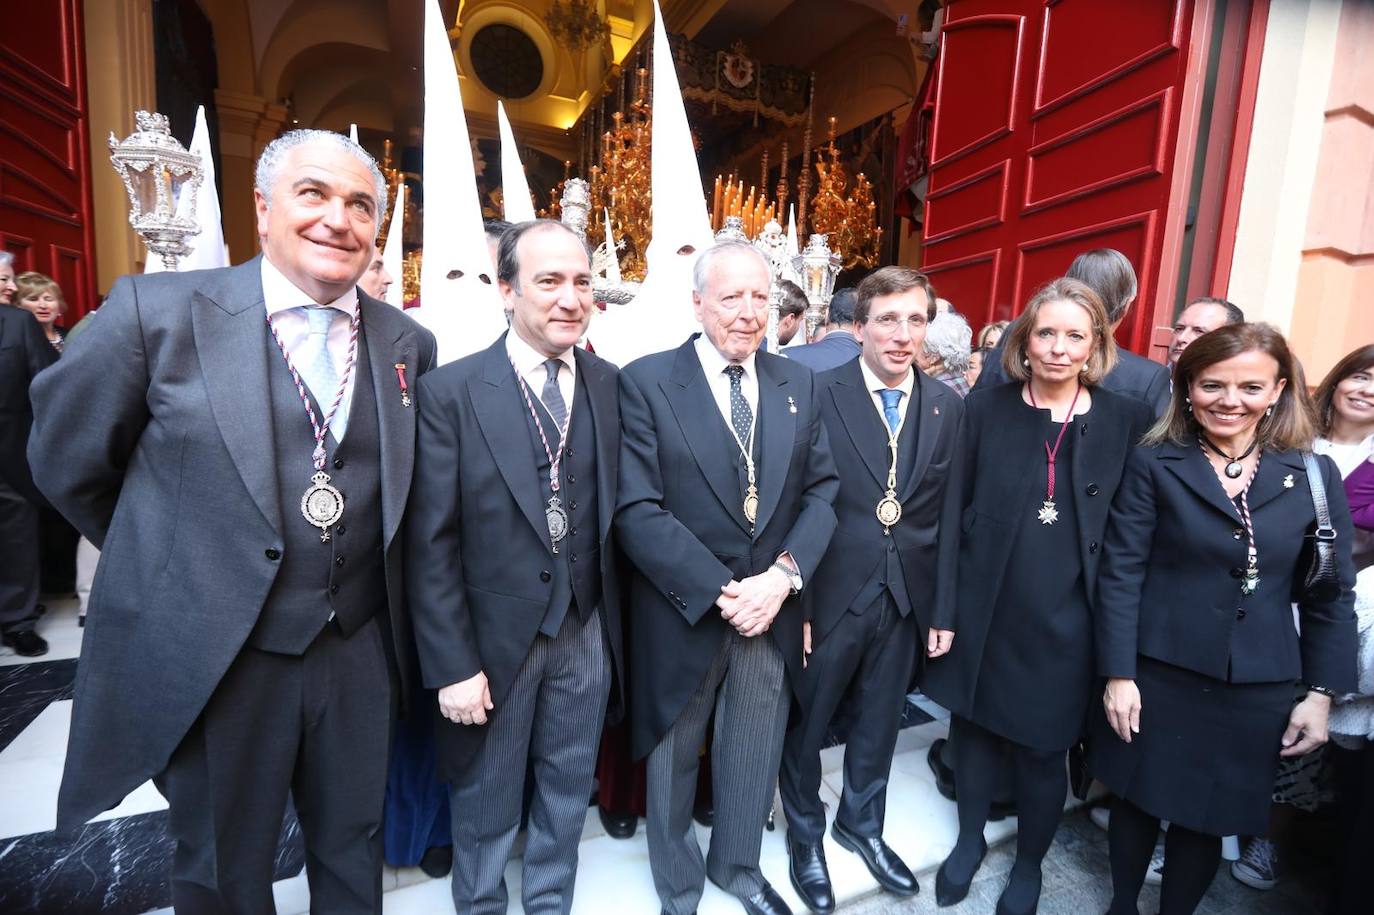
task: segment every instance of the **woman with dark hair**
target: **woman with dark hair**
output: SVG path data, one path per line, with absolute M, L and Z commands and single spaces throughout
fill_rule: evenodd
M 1337 466 L 1328 457 L 1317 457 L 1336 538 L 1338 593 L 1333 599 L 1311 594 L 1302 585 L 1309 561 L 1303 548 L 1316 524 L 1312 487 L 1302 452 L 1311 448 L 1314 434 L 1296 361 L 1281 334 L 1265 324 L 1235 324 L 1216 329 L 1193 342 L 1178 359 L 1169 409 L 1130 457 L 1116 498 L 1098 585 L 1097 630 L 1099 672 L 1107 678 L 1102 710 L 1090 724 L 1089 766 L 1114 795 L 1109 832 L 1114 915 L 1133 915 L 1162 818 L 1168 821 L 1160 915 L 1187 915 L 1195 910 L 1216 872 L 1222 835 L 1264 833 L 1278 758 L 1299 756 L 1326 742 L 1331 698 L 1355 687 L 1350 515 Z M 1295 682 L 1306 685 L 1304 698 L 1294 705 Z M 1296 596 L 1301 635 L 1294 626 L 1291 603 Z
M 1064 277 L 1039 290 L 1005 337 L 1004 369 L 1015 382 L 971 393 L 966 400 L 966 464 L 954 642 L 949 656 L 929 663 L 922 690 L 953 713 L 951 729 L 959 823 L 959 840 L 936 876 L 936 899 L 944 907 L 964 899 L 986 851 L 983 835 L 1004 763 L 1010 765 L 1017 798 L 1017 859 L 996 909 L 999 915 L 1035 912 L 1040 894 L 1042 862 L 1059 824 L 1067 787 L 1065 756 L 1079 737 L 1093 689 L 1093 610 L 1096 573 L 1110 505 L 1127 453 L 1149 425 L 1151 412 L 1145 404 L 1098 387 L 1117 359 L 1106 313 L 1093 289 Z

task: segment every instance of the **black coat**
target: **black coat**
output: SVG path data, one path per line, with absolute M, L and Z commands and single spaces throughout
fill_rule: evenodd
M 1118 363 L 1102 381 L 1100 387 L 1113 392 L 1145 402 L 1151 406 L 1154 416 L 1161 416 L 1167 409 L 1171 392 L 1170 374 L 1167 367 L 1124 349 L 1118 349 Z M 1000 341 L 998 346 L 985 357 L 983 368 L 974 386 L 974 390 L 995 387 L 1009 381 L 1002 364 L 1004 347 Z
M 1133 450 L 1113 507 L 1108 550 L 1100 575 L 1097 637 L 1100 674 L 1109 677 L 1134 678 L 1138 654 L 1222 680 L 1243 684 L 1295 680 L 1343 692 L 1355 689 L 1356 630 L 1353 609 L 1354 570 L 1350 552 L 1352 525 L 1339 471 L 1329 457 L 1319 457 L 1337 543 L 1338 567 L 1343 589 L 1339 598 L 1330 602 L 1298 601 L 1301 638 L 1294 627 L 1291 600 L 1305 533 L 1314 528 L 1315 514 L 1302 458 L 1299 453 L 1264 451 L 1247 499 L 1256 535 L 1260 578 L 1256 594 L 1242 598 L 1239 580 L 1247 563 L 1246 537 L 1240 515 L 1199 446 L 1163 444 Z
M 33 483 L 26 455 L 27 440 L 34 419 L 28 389 L 34 377 L 57 360 L 57 353 L 48 341 L 34 316 L 22 308 L 0 304 L 0 480 L 29 500 L 39 504 L 44 503 Z
M 695 335 L 677 349 L 640 358 L 622 369 L 620 376 L 622 431 L 621 475 L 615 523 L 616 535 L 634 566 L 628 599 L 636 618 L 632 628 L 631 703 L 632 737 L 635 757 L 645 756 L 667 732 L 702 682 L 728 628 L 715 603 L 724 584 L 763 572 L 786 550 L 793 557 L 807 586 L 811 584 L 836 524 L 832 503 L 839 487 L 811 371 L 779 356 L 757 353 L 760 502 L 753 535 L 742 515 L 736 444 L 713 398 L 694 347 Z M 797 598 L 785 602 L 765 638 L 773 638 L 790 670 L 801 671 L 803 615 Z
M 1037 413 L 1025 408 L 1019 382 L 971 393 L 965 400 L 966 465 L 962 479 L 962 540 L 959 553 L 954 643 L 949 654 L 928 663 L 922 689 L 952 712 L 968 716 L 978 683 L 994 609 L 1004 591 L 1034 588 L 1037 582 L 1007 581 L 1004 574 L 1025 518 L 1034 516 L 1047 488 L 1043 428 Z M 1089 607 L 1094 606 L 1099 562 L 1111 543 L 1106 536 L 1109 510 L 1128 454 L 1150 424 L 1150 408 L 1140 401 L 1094 387 L 1091 411 L 1073 420 L 1072 466 L 1073 502 L 1079 535 L 1079 559 Z M 1014 684 L 1029 705 L 1036 702 L 1037 683 Z M 1082 632 L 1084 644 L 1092 645 L 1093 632 Z M 1000 676 L 1002 672 L 989 670 L 988 676 Z
M 441 367 L 425 376 L 417 386 L 418 430 L 416 463 L 407 518 L 407 582 L 423 684 L 438 689 L 485 672 L 496 717 L 539 631 L 552 594 L 551 564 L 553 557 L 545 513 L 543 491 L 523 412 L 527 409 L 507 353 L 504 334 L 487 349 Z M 619 459 L 620 425 L 615 366 L 579 348 L 574 349 L 578 385 L 585 385 L 595 430 L 602 595 L 602 622 L 616 670 L 615 683 L 621 684 L 620 567 L 611 527 Z M 441 721 L 436 725 L 441 769 L 451 778 L 460 773 L 475 754 L 490 728 Z M 610 718 L 617 718 L 624 690 L 612 690 Z
M 916 371 L 914 397 L 908 409 L 899 444 L 914 434 L 915 450 L 899 451 L 899 499 L 904 507 L 901 519 L 886 536 L 874 510 L 885 494 L 890 458 L 887 427 L 875 408 L 857 359 L 818 376 L 821 412 L 840 479 L 839 493 L 834 502 L 837 528 L 806 597 L 815 645 L 854 607 L 858 596 L 887 568 L 886 553 L 895 550 L 907 593 L 921 633 L 921 642 L 912 649 L 922 653 L 929 627 L 953 628 L 954 588 L 962 489 L 962 462 L 957 456 L 964 418 L 963 400 L 947 386 Z

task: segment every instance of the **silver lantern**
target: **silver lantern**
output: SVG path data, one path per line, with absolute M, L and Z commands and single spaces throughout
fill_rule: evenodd
M 179 258 L 191 252 L 188 239 L 201 231 L 196 221 L 195 203 L 204 172 L 199 157 L 182 146 L 171 134 L 167 117 L 157 112 L 136 111 L 136 131 L 121 141 L 112 132 L 109 138 L 112 163 L 122 180 L 130 201 L 130 224 L 146 243 L 148 249 L 159 256 L 168 270 L 175 271 Z M 188 205 L 179 209 L 177 202 L 189 195 Z

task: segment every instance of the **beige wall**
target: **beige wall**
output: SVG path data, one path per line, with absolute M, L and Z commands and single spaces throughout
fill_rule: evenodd
M 152 0 L 105 0 L 85 5 L 85 35 L 91 147 L 91 170 L 98 293 L 104 295 L 119 276 L 141 271 L 145 257 L 144 246 L 128 223 L 129 203 L 123 183 L 109 161 L 108 137 L 112 132 L 121 139 L 133 132 L 135 110 L 156 110 L 155 64 L 153 47 Z

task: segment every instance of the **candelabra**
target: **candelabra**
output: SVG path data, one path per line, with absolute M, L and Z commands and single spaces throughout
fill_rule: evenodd
M 200 233 L 195 214 L 196 198 L 204 171 L 198 156 L 188 151 L 171 135 L 167 118 L 158 112 L 136 111 L 136 131 L 121 141 L 111 132 L 109 139 L 112 164 L 121 177 L 130 201 L 130 224 L 143 239 L 149 250 L 157 254 L 168 270 L 175 271 L 180 257 L 191 252 L 188 239 Z M 188 194 L 189 204 L 178 213 L 178 201 Z
M 545 15 L 545 22 L 555 39 L 577 51 L 581 51 L 604 40 L 609 33 L 609 24 L 597 13 L 595 1 L 573 0 L 555 0 Z

